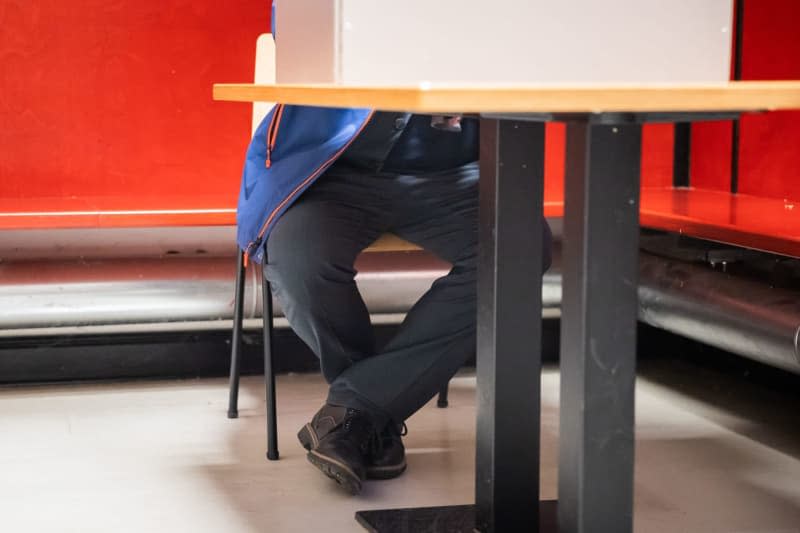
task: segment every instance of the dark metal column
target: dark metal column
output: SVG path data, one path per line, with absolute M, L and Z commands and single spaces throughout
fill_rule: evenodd
M 279 460 L 279 455 L 277 437 L 277 423 L 275 377 L 273 363 L 272 337 L 273 333 L 273 311 L 271 290 L 269 282 L 262 272 L 261 283 L 262 287 L 263 343 L 265 390 L 266 404 L 266 428 L 268 448 L 266 456 L 270 460 Z M 268 264 L 266 253 L 264 259 L 264 265 Z
M 228 418 L 238 418 L 238 399 L 240 379 L 240 367 L 242 344 L 243 310 L 244 296 L 244 292 L 246 269 L 244 263 L 244 253 L 239 250 L 237 261 L 237 271 L 235 285 L 233 328 L 231 344 L 231 359 L 229 385 L 229 395 Z
M 481 149 L 480 212 L 478 278 L 478 331 L 477 374 L 478 407 L 476 465 L 476 530 L 484 532 L 534 531 L 539 521 L 539 483 L 541 331 L 541 300 L 544 149 L 544 123 L 483 119 L 481 123 Z
M 634 399 L 639 219 L 639 187 L 641 140 L 640 124 L 612 125 L 574 122 L 568 124 L 565 188 L 565 210 L 563 256 L 563 289 L 561 333 L 561 389 L 559 487 L 559 520 L 562 532 L 631 532 L 633 526 Z
M 356 512 L 356 519 L 370 532 L 402 531 L 512 533 L 519 531 L 549 533 L 557 531 L 556 501 L 539 502 L 542 237 L 543 223 L 544 125 L 541 118 L 522 117 L 518 120 L 481 119 L 481 167 L 478 278 L 478 339 L 477 372 L 478 417 L 476 443 L 476 505 L 469 505 L 366 511 Z
M 735 10 L 735 30 L 733 46 L 733 59 L 734 65 L 733 80 L 742 80 L 743 46 L 744 13 L 745 7 L 745 0 L 735 0 L 734 4 Z M 732 122 L 731 143 L 731 172 L 730 191 L 734 194 L 738 193 L 739 183 L 739 163 L 740 141 L 740 121 L 738 117 Z
M 691 122 L 679 122 L 674 124 L 673 168 L 673 187 L 690 187 L 690 166 L 691 144 L 691 130 L 692 126 Z

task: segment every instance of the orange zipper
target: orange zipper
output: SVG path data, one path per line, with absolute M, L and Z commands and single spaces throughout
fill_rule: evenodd
M 277 104 L 268 128 L 267 133 L 266 167 L 271 168 L 271 155 L 274 149 L 283 112 L 285 105 L 283 104 Z
M 336 159 L 347 149 L 363 130 L 373 117 L 375 113 L 373 109 L 364 122 L 348 143 L 322 164 L 310 175 L 306 178 L 273 210 L 259 231 L 257 239 L 248 244 L 245 252 L 248 256 L 254 244 L 259 244 L 266 230 L 282 208 L 292 199 L 330 163 Z M 269 143 L 267 155 L 268 158 L 267 167 L 271 165 L 269 161 Z M 274 146 L 274 135 L 271 135 L 271 140 Z M 276 121 L 273 115 L 273 122 L 280 121 L 280 116 Z M 276 116 L 278 111 L 282 112 L 282 110 L 276 110 Z M 272 123 L 269 130 L 272 131 Z M 274 133 L 277 134 L 277 126 Z

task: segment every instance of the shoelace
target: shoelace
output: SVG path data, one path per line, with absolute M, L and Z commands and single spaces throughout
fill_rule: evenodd
M 366 448 L 364 451 L 370 453 L 372 457 L 377 457 L 383 454 L 384 448 L 384 442 L 382 436 L 376 432 L 372 432 L 370 436 L 369 440 L 366 444 Z
M 375 430 L 367 418 L 359 412 L 353 409 L 348 409 L 345 415 L 345 419 L 342 425 L 342 429 L 347 432 L 352 432 L 359 433 L 366 437 L 360 440 L 359 447 L 362 453 L 379 454 L 383 452 L 383 444 L 381 436 Z
M 382 455 L 386 446 L 385 434 L 384 432 L 378 433 L 377 432 L 372 434 L 370 446 L 370 452 L 375 456 Z M 390 432 L 402 437 L 408 434 L 408 429 L 404 421 L 399 426 L 391 423 L 387 428 Z
M 362 453 L 370 453 L 373 457 L 382 455 L 385 447 L 384 436 L 383 432 L 376 431 L 366 417 L 361 413 L 353 409 L 348 409 L 346 413 L 342 426 L 343 430 L 348 432 L 353 431 L 360 431 L 365 433 L 369 436 L 361 441 L 360 446 Z M 408 435 L 408 429 L 406 423 L 404 422 L 399 425 L 391 424 L 388 427 L 390 431 L 402 437 Z

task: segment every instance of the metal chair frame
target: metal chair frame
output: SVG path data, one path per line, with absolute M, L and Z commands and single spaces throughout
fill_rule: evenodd
M 279 456 L 277 436 L 277 419 L 276 396 L 273 349 L 273 310 L 270 285 L 262 273 L 263 329 L 263 347 L 266 405 L 266 415 L 267 459 L 272 460 L 278 460 Z M 228 418 L 238 418 L 238 401 L 243 325 L 243 309 L 246 267 L 243 253 L 238 253 L 237 270 L 235 285 L 234 310 L 231 353 Z M 445 384 L 439 393 L 437 405 L 440 409 L 448 406 L 448 384 Z

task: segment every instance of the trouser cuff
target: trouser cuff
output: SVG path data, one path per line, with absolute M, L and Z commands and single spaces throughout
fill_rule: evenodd
M 403 422 L 393 421 L 392 416 L 367 399 L 362 397 L 351 391 L 338 391 L 336 392 L 330 391 L 326 402 L 331 405 L 355 409 L 365 414 L 369 419 L 378 432 L 382 431 L 388 424 L 393 422 L 398 424 Z

